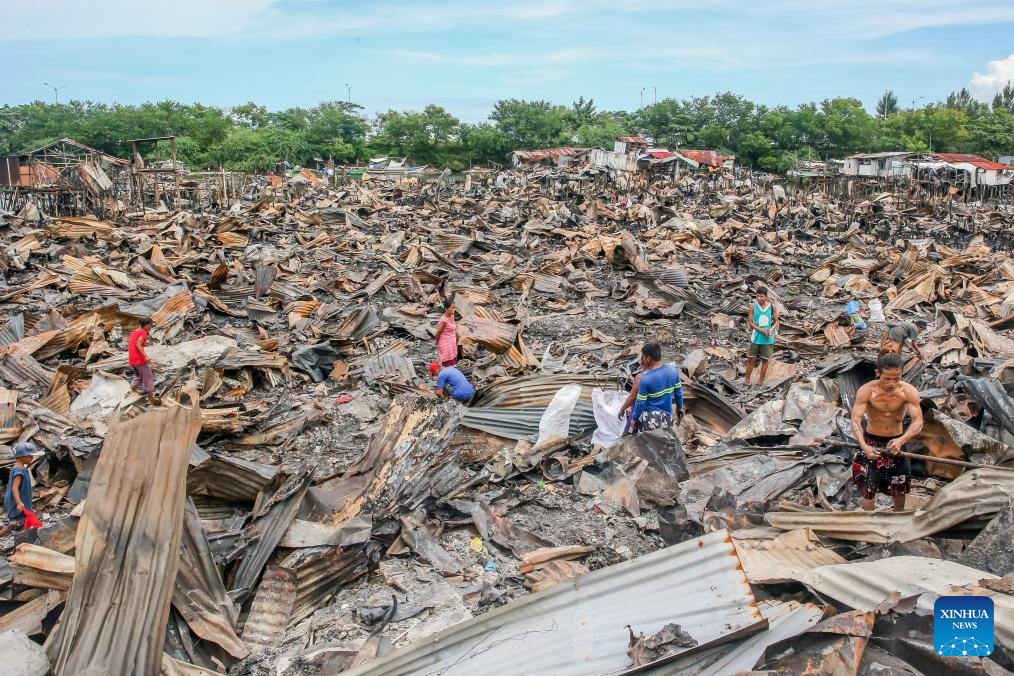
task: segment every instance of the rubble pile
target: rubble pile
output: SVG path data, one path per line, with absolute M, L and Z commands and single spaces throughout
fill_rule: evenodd
M 731 673 L 754 670 L 826 673 L 1004 673 L 1014 670 L 1014 581 L 1009 543 L 1014 532 L 1014 262 L 1009 258 L 1014 208 L 884 193 L 868 200 L 800 192 L 722 173 L 658 179 L 553 169 L 481 175 L 465 182 L 372 181 L 335 188 L 318 181 L 253 191 L 222 212 L 151 211 L 114 221 L 87 217 L 7 214 L 0 230 L 0 443 L 31 442 L 42 452 L 32 464 L 34 508 L 44 525 L 5 538 L 7 556 L 0 561 L 0 657 L 23 660 L 29 673 L 406 674 L 461 668 L 468 673 Z M 926 423 L 910 445 L 916 476 L 904 510 L 862 511 L 850 476 L 856 446 L 848 416 L 859 386 L 872 379 L 882 335 L 891 322 L 920 321 L 919 356 L 909 356 L 904 379 L 918 389 Z M 641 345 L 653 339 L 681 370 L 687 415 L 673 428 L 621 437 L 616 414 L 635 374 Z M 946 595 L 989 595 L 996 607 L 996 651 L 972 658 L 943 655 L 933 642 L 933 600 Z M 426 365 L 437 357 L 434 333 L 444 300 L 456 304 L 460 368 L 477 389 L 468 405 L 435 398 Z M 782 324 L 765 382 L 745 385 L 746 317 L 755 287 L 768 287 Z M 156 405 L 131 389 L 125 342 L 141 317 L 150 317 Z M 850 300 L 862 307 L 863 329 L 845 320 Z M 14 463 L 5 452 L 0 479 Z

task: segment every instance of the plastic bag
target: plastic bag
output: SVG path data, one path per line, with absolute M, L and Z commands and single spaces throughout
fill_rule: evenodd
M 869 321 L 872 323 L 882 323 L 886 321 L 886 318 L 883 312 L 883 305 L 879 299 L 873 299 L 868 302 L 869 314 Z
M 557 391 L 543 415 L 540 421 L 537 445 L 545 443 L 548 439 L 562 439 L 569 436 L 570 417 L 577 402 L 580 397 L 582 389 L 580 385 L 572 384 L 564 387 Z
M 565 346 L 558 342 L 552 342 L 547 347 L 542 357 L 541 366 L 543 372 L 548 373 L 556 373 L 561 371 L 568 355 L 569 351 Z
M 624 430 L 625 420 L 618 419 L 618 411 L 627 397 L 627 393 L 619 390 L 604 390 L 600 388 L 593 388 L 592 393 L 593 411 L 597 427 L 592 436 L 592 443 L 607 448 L 611 446 L 619 440 Z
M 22 511 L 25 517 L 24 529 L 42 528 L 43 524 L 39 520 L 34 512 L 26 508 L 25 507 Z

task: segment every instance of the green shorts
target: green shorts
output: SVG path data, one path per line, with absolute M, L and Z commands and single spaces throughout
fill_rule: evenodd
M 751 343 L 748 353 L 748 356 L 753 357 L 758 357 L 764 360 L 770 359 L 773 355 L 774 349 L 774 344 L 765 344 Z

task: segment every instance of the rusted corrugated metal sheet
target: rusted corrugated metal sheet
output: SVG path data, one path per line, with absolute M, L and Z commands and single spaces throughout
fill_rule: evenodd
M 252 504 L 260 492 L 279 471 L 277 467 L 265 465 L 222 454 L 213 454 L 210 458 L 191 471 L 187 478 L 188 493 L 192 496 L 205 496 L 229 502 L 248 503 Z
M 378 547 L 376 543 L 370 545 L 347 547 L 323 547 L 305 548 L 295 551 L 282 562 L 281 566 L 295 570 L 297 585 L 295 603 L 289 622 L 291 626 L 310 616 L 318 609 L 324 607 L 340 588 L 368 572 L 370 565 L 369 551 Z
M 579 384 L 582 388 L 581 400 L 591 403 L 591 390 L 595 387 L 615 387 L 619 380 L 615 378 L 599 378 L 594 376 L 578 374 L 560 374 L 551 376 L 537 375 L 502 380 L 479 390 L 474 401 L 475 405 L 502 408 L 547 406 L 560 388 L 570 384 Z
M 363 369 L 363 375 L 366 382 L 371 385 L 378 382 L 393 383 L 412 383 L 417 377 L 411 360 L 404 356 L 389 354 L 368 359 L 365 363 Z
M 481 345 L 496 354 L 501 354 L 508 351 L 513 345 L 518 335 L 518 329 L 516 325 L 494 319 L 477 316 L 468 316 L 457 322 L 457 336 L 460 345 L 469 345 L 476 344 Z
M 528 439 L 538 435 L 540 421 L 547 407 L 515 407 L 509 408 L 487 407 L 474 407 L 467 410 L 461 422 L 462 426 L 488 433 L 497 436 L 515 440 Z M 571 414 L 569 430 L 569 436 L 575 436 L 597 427 L 591 403 L 579 401 Z
M 217 565 L 212 554 L 204 529 L 193 502 L 187 498 L 184 514 L 184 524 L 180 554 L 180 566 L 177 574 L 172 600 L 173 605 L 187 623 L 193 633 L 204 639 L 218 644 L 236 659 L 243 659 L 250 652 L 236 634 L 238 610 L 226 591 Z
M 337 525 L 369 508 L 376 525 L 404 510 L 411 511 L 433 497 L 443 497 L 460 490 L 470 477 L 468 470 L 462 469 L 457 461 L 458 450 L 448 446 L 465 409 L 454 400 L 435 404 L 431 398 L 414 395 L 400 395 L 394 399 L 361 459 L 342 476 L 312 488 L 302 518 L 327 521 Z
M 189 408 L 180 406 L 148 412 L 126 422 L 112 422 L 96 466 L 78 531 L 75 576 L 61 620 L 46 646 L 56 676 L 140 673 L 154 674 L 159 668 L 173 585 L 178 567 L 186 472 L 190 453 L 200 429 L 200 411 L 196 404 Z
M 1009 432 L 1014 434 L 1014 400 L 1007 393 L 999 381 L 994 378 L 975 378 L 959 377 L 959 381 L 962 387 L 984 408 Z
M 7 354 L 0 357 L 0 381 L 13 386 L 29 386 L 48 387 L 52 379 L 54 372 L 41 365 L 32 356 L 21 354 Z
M 255 653 L 273 647 L 279 643 L 285 634 L 296 598 L 296 576 L 292 570 L 275 566 L 267 566 L 260 585 L 254 597 L 243 631 L 243 640 Z
M 729 532 L 722 530 L 563 582 L 462 623 L 350 671 L 350 676 L 460 673 L 475 676 L 532 673 L 559 676 L 614 673 L 629 667 L 627 626 L 651 636 L 669 622 L 677 623 L 702 646 L 736 634 L 763 630 L 766 625 L 743 573 Z
M 23 339 L 25 335 L 24 315 L 21 312 L 9 319 L 0 330 L 0 346 L 10 345 Z
M 16 551 L 8 559 L 15 583 L 33 587 L 65 591 L 70 588 L 75 569 L 75 558 L 35 544 L 23 543 L 18 545 Z
M 807 528 L 784 533 L 774 539 L 757 539 L 735 540 L 736 548 L 748 580 L 753 584 L 781 583 L 793 580 L 798 573 L 821 566 L 844 563 L 845 559 L 833 551 L 821 545 Z
M 93 330 L 99 323 L 99 316 L 92 312 L 81 315 L 70 322 L 33 355 L 39 360 L 45 360 L 67 350 L 72 350 L 76 349 L 91 336 Z
M 305 468 L 295 476 L 278 475 L 261 492 L 254 507 L 253 520 L 244 533 L 245 538 L 254 542 L 246 551 L 229 585 L 233 597 L 242 601 L 251 593 L 259 578 L 269 557 L 274 551 L 299 509 L 313 476 L 313 468 Z
M 991 517 L 1006 505 L 1008 496 L 1014 493 L 1014 471 L 998 469 L 977 469 L 965 473 L 944 487 L 922 508 L 914 512 L 771 512 L 764 515 L 767 523 L 784 530 L 810 528 L 816 533 L 843 540 L 877 543 L 907 542 L 934 534 L 973 519 Z

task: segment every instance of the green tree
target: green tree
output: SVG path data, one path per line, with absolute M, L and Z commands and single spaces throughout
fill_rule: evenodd
M 409 157 L 418 163 L 441 165 L 452 159 L 457 160 L 456 165 L 460 165 L 460 143 L 459 139 L 460 121 L 441 107 L 429 104 L 422 112 L 410 111 L 401 112 L 392 110 L 378 116 L 376 124 L 376 134 L 370 146 L 378 152 L 399 157 Z
M 876 108 L 876 113 L 879 118 L 884 119 L 898 112 L 898 100 L 892 89 L 887 89 L 878 101 Z
M 568 134 L 570 130 L 568 109 L 543 100 L 529 101 L 514 99 L 507 99 L 496 102 L 490 116 L 512 149 L 546 148 L 573 142 Z
M 945 103 L 945 107 L 949 109 L 961 111 L 968 115 L 973 115 L 984 109 L 986 105 L 977 101 L 965 87 L 949 94 Z
M 1003 110 L 1014 116 L 1014 86 L 1011 81 L 1007 81 L 1003 89 L 995 95 L 992 101 L 992 107 L 993 111 Z

